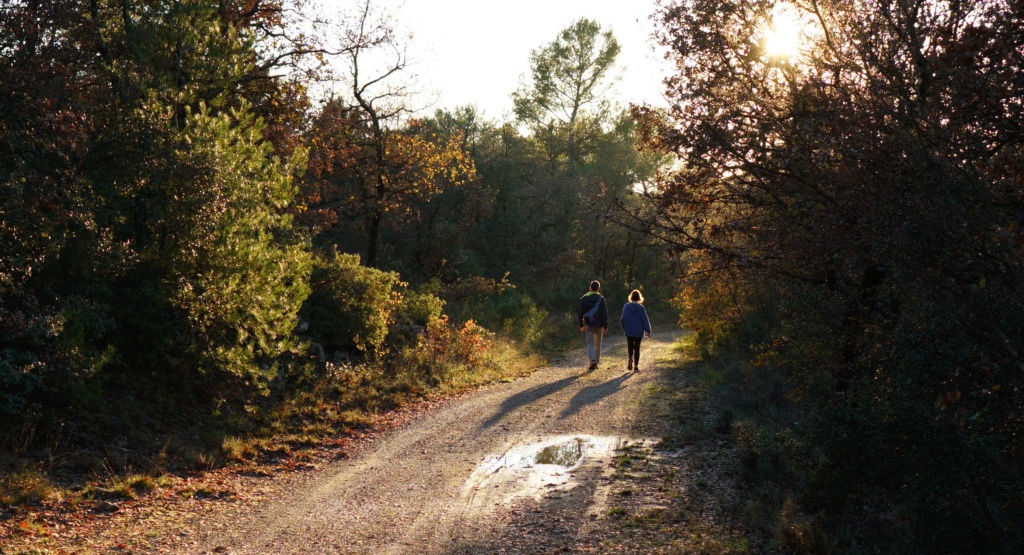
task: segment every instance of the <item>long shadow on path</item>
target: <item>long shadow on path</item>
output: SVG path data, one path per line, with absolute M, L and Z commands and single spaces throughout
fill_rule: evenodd
M 509 412 L 539 399 L 557 392 L 567 387 L 580 378 L 580 375 L 573 375 L 554 382 L 543 384 L 527 389 L 516 394 L 503 401 L 499 409 L 488 420 L 481 424 L 480 429 L 484 429 L 489 428 L 497 423 L 506 416 Z
M 592 404 L 617 392 L 623 388 L 624 384 L 633 374 L 627 373 L 613 380 L 586 387 L 582 389 L 573 396 L 565 410 L 561 413 L 560 418 L 563 419 L 579 412 L 585 406 Z

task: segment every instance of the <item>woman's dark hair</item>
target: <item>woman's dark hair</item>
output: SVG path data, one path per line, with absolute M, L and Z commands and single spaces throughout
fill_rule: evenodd
M 599 281 L 595 280 L 593 280 L 590 284 L 590 290 L 593 291 L 597 291 L 599 290 L 601 285 Z
M 629 300 L 640 303 L 644 303 L 644 298 L 640 291 L 635 289 L 629 294 Z

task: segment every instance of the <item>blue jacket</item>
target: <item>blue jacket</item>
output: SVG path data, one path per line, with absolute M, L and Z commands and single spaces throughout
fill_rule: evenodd
M 637 302 L 628 302 L 623 308 L 620 323 L 627 337 L 643 337 L 645 333 L 651 333 L 651 328 L 648 316 L 643 305 Z
M 606 301 L 598 292 L 590 291 L 580 298 L 577 314 L 578 325 L 582 327 L 584 324 L 583 315 L 591 309 L 598 302 L 602 302 L 598 310 L 596 316 L 596 325 L 588 326 L 592 328 L 608 328 L 608 310 Z

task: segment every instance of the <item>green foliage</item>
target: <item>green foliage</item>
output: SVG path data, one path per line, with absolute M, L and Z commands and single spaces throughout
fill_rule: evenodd
M 196 106 L 212 91 L 220 91 L 237 85 L 245 76 L 254 74 L 256 60 L 252 57 L 255 35 L 253 30 L 231 24 L 222 17 L 224 13 L 213 4 L 199 0 L 183 0 L 175 3 L 143 2 L 125 6 L 121 21 L 111 21 L 118 29 L 132 49 L 126 64 L 119 69 L 122 76 L 140 88 L 159 91 L 178 104 Z M 218 64 L 207 63 L 211 59 L 219 60 Z M 180 56 L 183 51 L 191 55 Z
M 9 340 L 11 345 L 0 352 L 0 414 L 5 415 L 0 432 L 12 433 L 25 423 L 32 422 L 54 403 L 90 403 L 96 400 L 98 392 L 97 384 L 87 385 L 86 381 L 92 379 L 110 363 L 118 358 L 113 346 L 108 345 L 104 348 L 104 339 L 115 322 L 103 312 L 106 307 L 79 296 L 68 296 L 62 300 L 52 313 L 37 315 L 29 321 L 21 320 Z
M 537 306 L 535 302 L 529 296 L 517 289 L 509 289 L 490 298 L 481 315 L 481 321 L 484 325 L 500 331 L 504 335 L 517 341 L 524 345 L 532 345 L 539 339 L 543 331 L 542 325 L 547 315 L 547 311 Z
M 544 332 L 544 326 L 548 313 L 535 302 L 530 296 L 508 281 L 507 277 L 500 281 L 479 278 L 462 280 L 444 287 L 439 293 L 449 301 L 453 319 L 457 321 L 475 320 L 485 327 L 500 333 L 505 337 L 526 346 L 535 344 Z
M 531 52 L 530 60 L 532 81 L 531 86 L 514 94 L 513 98 L 517 117 L 522 121 L 543 126 L 552 120 L 565 124 L 570 134 L 577 132 L 576 125 L 583 119 L 585 110 L 595 104 L 608 103 L 605 94 L 609 85 L 615 81 L 612 71 L 617 57 L 621 49 L 613 34 L 594 21 L 583 18 L 563 29 L 555 40 Z
M 327 347 L 341 350 L 356 351 L 373 356 L 381 354 L 389 328 L 402 301 L 405 285 L 396 273 L 361 266 L 359 255 L 339 253 L 333 250 L 317 260 L 312 273 L 311 283 L 312 291 L 302 311 L 303 316 L 310 325 L 312 334 Z
M 309 254 L 290 229 L 289 207 L 295 191 L 291 178 L 303 168 L 303 150 L 288 142 L 278 123 L 292 116 L 292 109 L 270 106 L 294 90 L 268 75 L 293 56 L 268 60 L 267 32 L 281 38 L 280 5 L 250 12 L 233 1 L 212 4 L 190 0 L 179 2 L 5 4 L 0 22 L 0 287 L 0 433 L 9 436 L 28 426 L 40 426 L 40 438 L 51 437 L 53 425 L 74 415 L 79 428 L 136 424 L 128 407 L 109 399 L 145 398 L 155 421 L 206 394 L 236 401 L 260 389 L 232 387 L 240 381 L 263 386 L 281 355 L 293 351 L 295 315 L 308 291 Z M 194 398 L 191 386 L 205 390 Z
M 430 325 L 442 317 L 445 301 L 438 296 L 440 285 L 439 281 L 432 280 L 415 289 L 405 290 L 398 312 L 407 319 L 409 323 L 425 327 Z
M 1 431 L 6 435 L 17 429 L 18 420 L 29 418 L 38 413 L 41 408 L 37 401 L 43 391 L 43 381 L 47 374 L 46 368 L 32 358 L 29 353 L 7 349 L 0 356 L 0 414 L 4 414 L 4 422 L 15 425 L 9 428 L 5 425 Z
M 172 195 L 183 203 L 171 205 L 183 233 L 175 238 L 176 248 L 173 258 L 174 304 L 186 314 L 203 365 L 210 370 L 225 370 L 241 377 L 256 376 L 267 371 L 260 367 L 295 347 L 292 333 L 299 308 L 309 293 L 307 282 L 312 263 L 303 243 L 286 244 L 275 238 L 290 226 L 290 216 L 284 212 L 295 192 L 290 175 L 293 167 L 302 165 L 301 150 L 286 164 L 270 157 L 270 145 L 261 140 L 262 125 L 244 110 L 214 116 L 204 107 L 189 117 L 183 140 L 190 148 L 182 153 L 180 164 L 203 178 L 177 183 Z

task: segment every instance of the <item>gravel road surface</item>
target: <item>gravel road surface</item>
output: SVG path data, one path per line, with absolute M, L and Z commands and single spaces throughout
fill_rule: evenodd
M 667 378 L 654 362 L 668 354 L 673 337 L 666 335 L 645 340 L 640 372 L 626 372 L 623 339 L 608 338 L 601 367 L 588 373 L 583 353 L 561 366 L 550 367 L 513 382 L 491 386 L 430 411 L 408 425 L 377 438 L 348 458 L 319 468 L 298 485 L 253 504 L 230 507 L 189 533 L 189 545 L 178 552 L 250 554 L 436 554 L 572 552 L 581 538 L 601 522 L 609 493 L 601 483 L 618 448 L 655 442 L 667 424 L 652 413 L 659 409 L 647 398 Z M 515 523 L 527 520 L 535 524 L 524 528 Z

